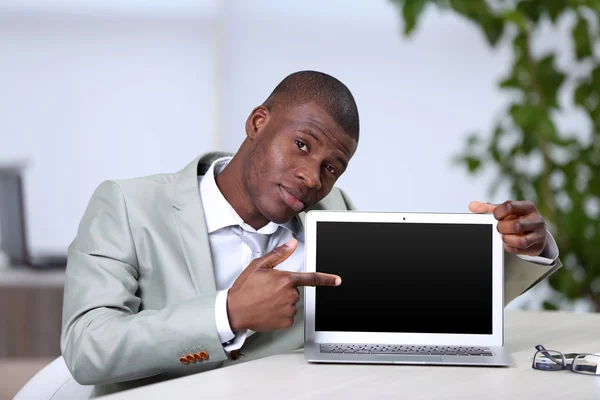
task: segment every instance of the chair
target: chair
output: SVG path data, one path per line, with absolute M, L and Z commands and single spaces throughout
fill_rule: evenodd
M 67 367 L 62 355 L 54 360 L 35 375 L 22 387 L 13 400 L 87 400 L 91 398 L 94 386 L 92 385 L 81 385 L 75 381 Z

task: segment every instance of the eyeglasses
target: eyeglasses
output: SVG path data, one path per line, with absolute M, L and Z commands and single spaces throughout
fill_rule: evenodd
M 600 355 L 588 353 L 574 353 L 564 354 L 560 352 L 552 350 L 547 350 L 541 345 L 534 346 L 537 350 L 533 358 L 532 368 L 537 370 L 548 371 L 570 370 L 570 371 L 587 375 L 600 375 Z

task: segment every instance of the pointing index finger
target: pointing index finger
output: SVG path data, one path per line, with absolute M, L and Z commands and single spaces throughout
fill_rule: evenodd
M 291 273 L 293 284 L 296 286 L 339 286 L 341 283 L 341 279 L 339 276 L 330 274 L 315 272 L 295 272 Z
M 478 213 L 489 213 L 494 212 L 494 210 L 498 207 L 497 205 L 486 202 L 476 201 L 472 201 L 469 205 L 469 209 L 471 212 Z

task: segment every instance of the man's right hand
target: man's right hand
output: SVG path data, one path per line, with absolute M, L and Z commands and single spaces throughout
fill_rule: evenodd
M 248 329 L 258 332 L 265 332 L 288 328 L 292 326 L 297 311 L 296 304 L 299 300 L 298 286 L 338 286 L 341 282 L 341 277 L 335 275 L 313 272 L 309 273 L 274 270 L 276 266 L 288 258 L 297 248 L 297 239 L 292 239 L 264 256 L 253 260 L 249 265 L 240 275 L 229 290 L 227 301 L 227 309 L 230 326 L 234 332 Z

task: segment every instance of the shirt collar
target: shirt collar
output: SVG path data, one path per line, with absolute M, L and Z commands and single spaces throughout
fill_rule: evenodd
M 246 224 L 224 197 L 217 185 L 215 177 L 225 168 L 232 158 L 229 156 L 220 158 L 214 161 L 204 176 L 198 176 L 199 188 L 205 214 L 205 220 L 209 234 L 226 227 L 233 226 L 239 226 L 243 229 L 251 232 L 255 232 L 263 234 L 273 234 L 280 226 L 290 231 L 295 235 L 299 233 L 300 227 L 295 218 L 283 224 L 278 224 L 271 222 L 257 230 Z

